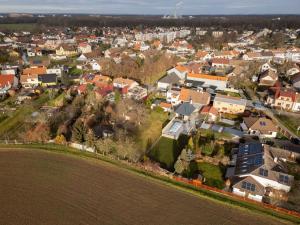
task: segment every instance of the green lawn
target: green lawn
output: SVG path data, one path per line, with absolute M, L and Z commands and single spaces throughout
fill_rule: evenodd
M 151 150 L 149 154 L 150 158 L 160 163 L 162 167 L 172 171 L 174 170 L 174 164 L 176 161 L 181 152 L 181 151 L 186 145 L 188 141 L 188 137 L 184 135 L 181 135 L 178 140 L 170 139 L 171 138 L 161 137 L 161 138 L 157 144 Z
M 56 98 L 49 101 L 47 103 L 48 106 L 57 107 L 59 107 L 63 105 L 64 97 L 65 97 L 65 93 L 61 93 L 61 94 L 56 97 Z
M 28 106 L 24 106 L 22 107 L 21 107 L 16 111 L 13 114 L 13 115 L 7 118 L 0 123 L 0 137 L 4 139 L 6 135 L 12 136 L 9 134 L 15 129 L 19 127 L 23 124 L 26 117 L 30 116 L 33 111 L 34 111 L 32 107 Z
M 216 140 L 219 140 L 224 139 L 229 140 L 227 139 L 231 140 L 233 137 L 230 133 L 224 132 L 218 133 L 220 132 L 216 132 L 209 130 L 203 129 L 199 129 L 201 133 L 201 136 L 207 136 L 205 135 L 213 133 Z
M 290 116 L 284 115 L 279 115 L 277 114 L 276 116 L 280 121 L 282 123 L 290 130 L 294 133 L 296 134 L 300 134 L 300 132 L 297 133 L 297 128 L 300 127 L 300 119 L 297 117 L 296 117 L 289 115 Z
M 137 139 L 137 143 L 141 146 L 143 150 L 148 150 L 149 147 L 160 137 L 163 125 L 168 118 L 168 114 L 164 112 L 162 112 L 155 110 L 151 110 L 149 118 L 145 125 L 140 129 L 138 135 Z
M 206 162 L 197 162 L 199 163 L 193 162 L 195 163 L 191 163 L 190 167 L 191 172 L 195 172 L 197 171 L 201 172 L 205 179 L 205 180 L 204 184 L 221 189 L 224 187 L 224 181 L 223 177 L 224 169 L 219 166 L 214 165 Z

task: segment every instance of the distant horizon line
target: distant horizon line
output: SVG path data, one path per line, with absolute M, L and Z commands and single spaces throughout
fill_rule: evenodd
M 171 14 L 142 14 L 124 13 L 120 14 L 114 13 L 109 14 L 105 13 L 90 13 L 70 12 L 49 12 L 45 13 L 31 12 L 0 12 L 0 15 L 19 14 L 39 15 L 85 15 L 90 16 L 88 15 L 107 16 L 156 16 L 174 16 Z M 300 13 L 296 14 L 297 13 L 269 13 L 271 14 L 266 13 L 262 14 L 261 13 L 253 14 L 255 13 L 252 13 L 248 14 L 185 14 L 179 15 L 183 17 L 196 16 L 300 16 Z

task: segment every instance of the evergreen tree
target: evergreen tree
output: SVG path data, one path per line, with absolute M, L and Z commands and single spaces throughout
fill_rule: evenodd
M 78 119 L 73 126 L 72 135 L 73 142 L 74 141 L 81 143 L 84 143 L 87 139 L 87 129 L 84 123 L 81 119 Z

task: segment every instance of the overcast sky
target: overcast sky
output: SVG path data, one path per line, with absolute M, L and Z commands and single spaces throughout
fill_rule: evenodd
M 111 14 L 173 14 L 176 4 L 180 4 L 179 10 L 181 14 L 233 14 L 300 14 L 300 0 L 183 0 L 181 3 L 180 0 L 0 0 L 0 12 L 18 12 L 41 13 L 88 13 Z

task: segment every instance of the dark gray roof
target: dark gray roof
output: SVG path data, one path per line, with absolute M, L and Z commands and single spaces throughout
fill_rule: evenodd
M 246 143 L 248 144 L 244 144 L 240 145 L 238 151 L 237 156 L 236 169 L 235 171 L 236 175 L 246 174 L 251 172 L 264 164 L 264 160 L 263 155 L 264 157 L 264 151 L 263 147 L 261 143 Z
M 175 84 L 179 82 L 180 80 L 179 76 L 177 74 L 173 73 L 171 73 L 171 74 L 164 77 L 157 82 L 159 82 L 164 83 Z
M 55 74 L 44 74 L 42 75 L 38 75 L 38 80 L 42 82 L 43 83 L 53 83 L 57 82 L 57 75 Z
M 190 86 L 194 88 L 202 87 L 205 82 L 199 81 L 190 80 L 186 80 L 185 83 L 187 86 Z
M 178 114 L 185 116 L 189 116 L 194 112 L 196 108 L 191 104 L 187 102 L 186 102 L 182 104 L 176 109 L 175 113 L 176 112 Z

